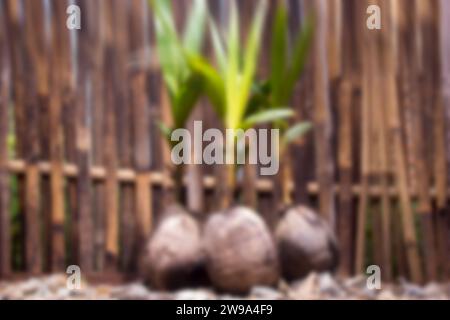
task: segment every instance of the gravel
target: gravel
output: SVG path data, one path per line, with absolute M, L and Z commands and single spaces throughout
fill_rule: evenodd
M 190 289 L 185 289 L 174 292 L 165 292 L 155 291 L 138 282 L 121 285 L 95 284 L 82 283 L 80 290 L 71 290 L 66 287 L 66 275 L 54 275 L 35 278 L 31 278 L 25 281 L 15 282 L 0 282 L 0 300 L 80 300 L 108 300 L 112 299 L 135 300 L 206 300 L 217 299 L 221 300 L 238 299 L 274 300 L 281 299 L 309 300 L 314 299 L 360 299 L 383 300 L 435 299 L 444 300 L 450 299 L 450 288 L 449 284 L 430 283 L 424 286 L 419 286 L 400 279 L 397 284 L 382 284 L 381 290 L 369 290 L 366 285 L 366 279 L 362 276 L 342 280 L 338 280 L 329 273 L 319 274 L 313 273 L 305 278 L 289 284 L 283 281 L 275 288 L 261 286 L 253 288 L 247 296 L 235 296 L 227 294 L 219 294 L 210 288 Z

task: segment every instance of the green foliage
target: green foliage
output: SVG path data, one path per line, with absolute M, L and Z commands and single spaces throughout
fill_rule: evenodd
M 221 33 L 212 19 L 210 21 L 211 41 L 213 45 L 217 67 L 213 66 L 204 58 L 198 54 L 189 54 L 189 62 L 191 67 L 204 78 L 204 89 L 215 110 L 227 129 L 246 128 L 275 119 L 283 119 L 292 115 L 292 111 L 287 109 L 281 109 L 276 112 L 270 111 L 261 111 L 254 108 L 256 112 L 248 112 L 262 102 L 255 99 L 254 92 L 260 89 L 255 83 L 255 75 L 262 37 L 262 33 L 267 9 L 267 1 L 261 0 L 256 10 L 250 29 L 246 44 L 242 47 L 240 36 L 239 13 L 235 1 L 231 1 L 231 8 L 228 29 L 225 33 Z M 262 94 L 258 97 L 265 98 Z
M 209 17 L 209 29 L 215 56 L 215 65 L 209 62 L 201 53 L 207 15 L 206 0 L 195 0 L 187 21 L 184 35 L 180 37 L 175 27 L 170 0 L 150 0 L 155 12 L 155 17 L 158 51 L 165 81 L 169 90 L 175 129 L 184 126 L 197 100 L 204 94 L 208 97 L 215 111 L 227 129 L 249 128 L 264 123 L 271 123 L 284 132 L 283 144 L 288 144 L 311 128 L 310 123 L 299 123 L 290 128 L 287 120 L 294 114 L 287 106 L 295 88 L 296 83 L 304 67 L 313 34 L 313 20 L 309 18 L 299 32 L 293 38 L 289 33 L 287 8 L 282 4 L 278 6 L 272 30 L 271 59 L 271 74 L 266 81 L 256 81 L 255 76 L 267 7 L 267 0 L 261 0 L 256 9 L 250 28 L 246 43 L 242 44 L 240 34 L 239 13 L 235 0 L 231 0 L 231 7 L 227 29 L 225 33 L 217 27 L 213 19 Z M 169 137 L 172 128 L 158 124 L 165 137 Z M 293 39 L 292 50 L 288 39 Z
M 311 15 L 306 21 L 299 32 L 293 36 L 290 35 L 288 25 L 288 16 L 286 6 L 282 3 L 277 6 L 274 22 L 272 28 L 270 75 L 267 81 L 261 83 L 257 89 L 252 102 L 254 105 L 265 110 L 279 110 L 280 106 L 284 106 L 288 105 L 295 89 L 295 86 L 304 68 L 307 58 L 313 35 L 313 27 L 314 23 Z M 282 132 L 281 148 L 285 147 L 290 143 L 306 133 L 313 127 L 309 122 L 301 122 L 290 127 L 287 118 L 274 118 L 272 122 L 275 127 L 279 128 Z M 292 49 L 290 49 L 289 39 L 293 39 Z
M 285 131 L 283 136 L 282 139 L 282 146 L 284 147 L 288 145 L 304 135 L 305 134 L 312 128 L 312 124 L 308 122 L 300 122 L 290 127 Z
M 288 17 L 286 7 L 281 3 L 277 8 L 275 19 L 272 29 L 271 58 L 271 64 L 270 85 L 271 95 L 270 100 L 272 106 L 276 106 L 287 105 L 293 93 L 296 84 L 304 68 L 310 47 L 313 34 L 313 22 L 312 15 L 308 18 L 301 29 L 296 35 L 291 37 L 288 28 Z M 289 51 L 289 39 L 294 38 L 293 49 Z
M 260 124 L 269 123 L 275 119 L 279 120 L 286 119 L 293 116 L 294 112 L 290 109 L 286 108 L 275 108 L 277 109 L 262 110 L 248 116 L 245 120 L 242 125 L 244 129 L 249 128 L 256 126 Z
M 188 16 L 183 35 L 179 35 L 176 28 L 173 16 L 171 0 L 149 0 L 154 12 L 157 48 L 159 59 L 161 66 L 164 80 L 167 86 L 171 103 L 171 111 L 174 124 L 174 129 L 183 127 L 190 115 L 196 103 L 202 94 L 203 90 L 203 78 L 195 74 L 192 70 L 187 60 L 187 54 L 197 54 L 201 53 L 204 38 L 207 12 L 206 0 L 194 0 L 192 8 Z

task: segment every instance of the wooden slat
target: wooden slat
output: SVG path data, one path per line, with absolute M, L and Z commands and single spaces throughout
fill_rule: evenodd
M 40 156 L 39 135 L 39 109 L 36 102 L 37 94 L 37 89 L 36 85 L 37 77 L 37 66 L 39 61 L 37 48 L 39 47 L 38 38 L 34 37 L 34 33 L 38 28 L 37 32 L 43 32 L 43 23 L 44 19 L 43 15 L 42 2 L 26 0 L 24 1 L 25 19 L 25 34 L 24 65 L 27 71 L 24 81 L 26 86 L 25 97 L 25 111 L 26 117 L 24 150 L 24 154 L 27 164 L 25 172 L 25 238 L 26 266 L 30 273 L 37 274 L 42 271 L 42 250 L 40 234 L 40 210 L 39 206 L 40 200 L 40 180 L 37 162 Z
M 427 154 L 427 142 L 425 136 L 427 127 L 424 122 L 427 119 L 426 114 L 427 109 L 433 108 L 433 75 L 428 74 L 427 70 L 433 71 L 435 68 L 429 63 L 434 59 L 427 55 L 431 53 L 433 56 L 437 53 L 431 42 L 433 38 L 433 33 L 430 29 L 433 19 L 431 15 L 432 13 L 431 1 L 426 2 L 416 1 L 416 18 L 415 20 L 417 33 L 422 37 L 422 46 L 416 46 L 415 60 L 417 66 L 423 66 L 422 70 L 418 70 L 419 74 L 416 81 L 415 88 L 419 95 L 419 100 L 414 104 L 415 145 L 415 149 L 417 161 L 417 175 L 419 184 L 418 188 L 419 198 L 418 212 L 421 218 L 423 237 L 424 257 L 427 262 L 425 265 L 426 281 L 435 281 L 437 278 L 438 266 L 436 246 L 436 232 L 433 224 L 432 205 L 429 193 L 430 179 L 430 170 L 428 169 Z
M 77 186 L 77 199 L 78 201 L 74 233 L 76 234 L 75 238 L 78 239 L 77 254 L 81 268 L 87 272 L 92 272 L 94 269 L 94 262 L 93 241 L 94 239 L 93 228 L 92 195 L 91 182 L 91 178 L 89 174 L 89 168 L 91 160 L 91 131 L 88 123 L 89 111 L 92 101 L 92 97 L 89 93 L 88 86 L 90 82 L 95 55 L 99 53 L 93 51 L 96 47 L 97 41 L 99 40 L 96 36 L 99 26 L 98 21 L 101 20 L 95 12 L 100 9 L 99 3 L 95 3 L 91 1 L 79 1 L 80 7 L 84 13 L 83 28 L 78 32 L 79 36 L 78 67 L 78 77 L 77 81 L 78 97 L 76 105 L 75 120 L 76 158 L 78 167 Z
M 9 61 L 7 55 L 6 36 L 5 27 L 2 23 L 0 33 L 0 278 L 7 277 L 11 271 L 11 255 L 10 210 L 9 206 L 10 194 L 10 189 L 9 174 L 7 166 L 8 160 L 8 145 L 7 143 L 9 131 L 9 107 L 10 74 Z M 4 13 L 0 11 L 0 20 L 4 22 Z
M 386 96 L 384 92 L 383 80 L 384 68 L 389 68 L 389 66 L 384 66 L 382 61 L 383 53 L 383 36 L 381 36 L 379 56 L 379 67 L 377 71 L 376 86 L 377 84 L 377 94 L 379 98 L 379 104 L 375 109 L 375 115 L 378 125 L 378 130 L 379 148 L 377 152 L 380 164 L 378 181 L 381 189 L 381 248 L 382 256 L 381 258 L 382 274 L 386 281 L 392 281 L 392 238 L 392 234 L 393 230 L 391 229 L 392 219 L 391 199 L 389 197 L 389 179 L 390 175 L 389 166 L 389 155 L 391 152 L 388 136 L 386 105 L 384 98 Z M 388 10 L 385 0 L 380 2 L 382 10 Z
M 328 12 L 326 0 L 313 1 L 313 6 L 316 16 L 316 24 L 314 47 L 314 113 L 313 120 L 314 124 L 315 146 L 317 180 L 320 186 L 319 201 L 319 211 L 324 218 L 328 221 L 333 228 L 335 227 L 335 197 L 334 192 L 331 186 L 334 179 L 334 167 L 331 146 L 331 136 L 333 133 L 331 118 L 331 111 L 330 107 L 328 66 L 326 53 L 327 49 L 326 41 L 327 19 Z
M 450 159 L 450 132 L 448 124 L 450 119 L 450 39 L 449 34 L 445 31 L 450 29 L 450 2 L 444 0 L 440 0 L 437 7 L 439 11 L 439 49 L 441 60 L 439 76 L 439 90 L 440 97 L 436 102 L 436 110 L 435 114 L 436 118 L 435 130 L 436 156 L 435 176 L 436 186 L 438 196 L 437 201 L 439 237 L 439 254 L 441 258 L 441 266 L 443 276 L 448 279 L 450 275 L 450 269 L 448 266 L 449 247 L 448 238 L 449 231 L 448 231 L 450 212 L 448 204 L 448 195 L 445 190 L 448 188 L 448 182 Z
M 130 82 L 123 83 L 122 79 L 129 79 L 129 70 L 131 63 L 130 49 L 129 45 L 130 39 L 130 35 L 129 26 L 131 22 L 131 18 L 129 8 L 130 4 L 124 1 L 117 0 L 112 3 L 114 14 L 114 24 L 113 28 L 114 32 L 114 44 L 116 59 L 115 64 L 115 86 L 114 90 L 115 94 L 115 112 L 117 116 L 117 132 L 121 133 L 117 135 L 118 153 L 118 166 L 132 167 L 133 159 L 134 139 L 132 139 L 133 126 L 132 117 L 132 107 L 130 104 Z M 136 219 L 135 210 L 135 191 L 132 185 L 128 184 L 120 185 L 119 214 L 120 246 L 120 262 L 125 270 L 131 270 L 134 263 L 133 252 L 135 245 L 134 240 Z
M 366 234 L 367 212 L 369 204 L 369 188 L 371 169 L 370 165 L 372 153 L 371 138 L 370 134 L 372 130 L 371 111 L 373 107 L 373 92 L 372 88 L 373 84 L 372 73 L 374 66 L 375 44 L 375 40 L 368 29 L 360 30 L 363 35 L 363 45 L 362 54 L 364 55 L 363 60 L 362 92 L 363 96 L 362 108 L 361 115 L 362 113 L 361 123 L 362 129 L 360 144 L 361 142 L 361 192 L 358 205 L 356 237 L 355 243 L 356 247 L 355 258 L 355 272 L 360 273 L 364 272 L 365 263 L 366 241 Z M 360 14 L 364 11 L 360 10 L 365 7 L 366 1 L 359 6 L 357 13 Z
M 117 132 L 116 125 L 117 121 L 116 116 L 116 104 L 114 92 L 115 88 L 115 81 L 120 81 L 115 74 L 116 70 L 114 67 L 116 62 L 116 55 L 114 47 L 114 12 L 110 2 L 104 6 L 105 18 L 105 23 L 104 27 L 105 33 L 105 70 L 104 75 L 105 93 L 104 153 L 105 168 L 107 174 L 105 184 L 105 209 L 106 219 L 105 234 L 106 246 L 105 250 L 106 264 L 106 269 L 115 269 L 117 266 L 119 250 L 119 225 L 118 208 L 119 190 L 117 176 L 118 161 L 117 156 Z
M 130 81 L 130 101 L 132 109 L 133 135 L 134 140 L 133 161 L 137 174 L 136 181 L 135 202 L 137 235 L 135 238 L 139 247 L 138 252 L 142 249 L 142 245 L 149 235 L 152 228 L 152 188 L 150 188 L 151 177 L 150 172 L 151 167 L 150 134 L 150 120 L 149 99 L 146 93 L 148 64 L 146 55 L 149 44 L 144 34 L 145 20 L 146 16 L 141 13 L 145 11 L 147 4 L 139 0 L 133 0 L 131 4 L 130 33 L 130 45 L 131 55 L 136 63 L 129 73 Z
M 352 58 L 354 54 L 352 50 L 352 37 L 351 35 L 353 18 L 349 1 L 344 1 L 342 5 L 342 12 L 335 13 L 343 16 L 342 56 L 345 58 L 342 62 L 342 74 L 340 80 L 337 99 L 338 109 L 338 119 L 339 123 L 338 132 L 338 157 L 337 161 L 339 173 L 339 184 L 341 191 L 339 195 L 338 212 L 338 234 L 340 242 L 342 254 L 340 268 L 340 273 L 344 275 L 348 275 L 352 273 L 353 268 L 352 263 L 352 236 L 353 232 L 352 223 L 352 194 L 351 190 L 352 182 L 352 170 L 353 160 L 352 135 L 354 129 L 352 123 L 352 113 L 354 90 L 354 86 L 352 82 Z
M 398 102 L 397 85 L 395 75 L 392 70 L 385 78 L 386 94 L 388 109 L 390 140 L 393 146 L 396 172 L 396 181 L 400 194 L 400 200 L 402 211 L 402 215 L 403 235 L 408 267 L 412 280 L 416 282 L 421 282 L 423 277 L 419 254 L 414 221 L 414 214 L 409 196 L 409 191 L 407 162 L 405 154 L 405 147 L 402 140 L 400 128 L 401 124 L 400 119 L 400 111 Z M 389 12 L 390 11 L 396 28 L 401 28 L 402 22 L 398 14 L 404 9 L 397 7 L 398 3 L 391 3 Z M 386 64 L 392 63 L 388 60 L 394 59 L 394 48 L 390 40 L 385 42 L 390 44 L 386 49 Z M 397 32 L 390 32 L 390 37 L 395 37 Z
M 63 95 L 65 91 L 64 74 L 65 63 L 67 63 L 70 52 L 69 43 L 69 31 L 65 28 L 61 28 L 66 19 L 66 7 L 63 1 L 52 1 L 52 48 L 51 57 L 52 61 L 51 80 L 51 86 L 49 118 L 50 144 L 50 161 L 51 171 L 50 175 L 51 205 L 51 264 L 53 272 L 63 272 L 65 269 L 65 238 L 64 231 L 65 209 L 63 162 L 64 161 L 63 150 L 63 132 L 61 119 Z

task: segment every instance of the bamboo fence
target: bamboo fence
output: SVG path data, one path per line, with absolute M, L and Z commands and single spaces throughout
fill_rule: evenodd
M 10 277 L 17 273 L 34 274 L 65 271 L 66 266 L 77 263 L 85 273 L 111 272 L 131 275 L 137 270 L 140 251 L 145 240 L 160 219 L 163 208 L 171 201 L 170 160 L 169 150 L 155 124 L 157 120 L 168 120 L 170 108 L 155 53 L 151 10 L 146 0 L 0 0 L 0 277 Z M 386 281 L 402 275 L 417 282 L 448 279 L 450 127 L 450 33 L 450 2 L 445 0 L 285 0 L 288 5 L 292 28 L 297 29 L 308 14 L 315 13 L 315 35 L 310 57 L 292 102 L 298 120 L 310 120 L 313 124 L 313 132 L 291 147 L 287 156 L 288 174 L 281 177 L 258 177 L 256 167 L 247 165 L 237 184 L 243 195 L 242 202 L 257 208 L 271 226 L 279 216 L 280 202 L 312 205 L 328 221 L 338 236 L 341 253 L 339 273 L 344 276 L 364 272 L 368 264 L 380 265 Z M 185 179 L 185 204 L 194 213 L 203 216 L 216 209 L 224 196 L 219 169 L 207 166 L 189 165 Z M 190 121 L 203 120 L 205 128 L 219 126 L 206 101 L 201 101 Z M 73 2 L 81 7 L 82 30 L 68 30 L 66 7 Z M 367 7 L 371 4 L 380 5 L 382 17 L 382 30 L 366 29 Z M 229 4 L 227 0 L 209 0 L 209 8 L 219 23 L 225 23 Z M 261 55 L 260 75 L 268 73 L 270 33 L 269 18 Z M 239 1 L 244 29 L 257 1 Z M 188 0 L 173 0 L 180 27 L 189 6 Z

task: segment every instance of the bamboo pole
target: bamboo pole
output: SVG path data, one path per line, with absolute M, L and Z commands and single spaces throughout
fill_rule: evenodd
M 421 48 L 416 48 L 416 53 L 417 65 L 422 66 L 422 70 L 420 70 L 420 83 L 416 81 L 416 90 L 420 93 L 419 102 L 414 104 L 415 145 L 415 149 L 417 161 L 417 169 L 419 200 L 418 212 L 421 218 L 424 246 L 425 270 L 428 281 L 436 281 L 438 272 L 435 232 L 433 224 L 432 207 L 429 191 L 430 181 L 430 177 L 427 160 L 427 151 L 425 138 L 426 128 L 424 121 L 426 120 L 426 109 L 433 107 L 433 98 L 432 93 L 434 84 L 428 70 L 432 71 L 434 67 L 428 63 L 431 59 L 428 54 L 434 55 L 433 44 L 428 41 L 433 39 L 433 35 L 430 29 L 432 22 L 432 11 L 431 2 L 416 1 L 416 30 L 422 37 Z M 417 90 L 419 87 L 423 90 Z
M 116 57 L 115 64 L 114 86 L 115 96 L 115 111 L 117 119 L 117 132 L 121 133 L 117 135 L 118 155 L 118 165 L 129 167 L 133 166 L 133 150 L 134 146 L 132 136 L 133 125 L 132 121 L 132 107 L 130 104 L 130 89 L 129 82 L 123 82 L 123 79 L 128 79 L 129 75 L 130 62 L 129 49 L 130 4 L 124 1 L 115 0 L 112 2 L 114 23 L 113 27 L 114 37 L 114 48 Z M 120 262 L 121 266 L 129 270 L 134 268 L 133 254 L 136 219 L 134 204 L 136 197 L 134 186 L 129 184 L 121 184 L 119 191 L 119 210 L 120 250 Z
M 6 29 L 8 33 L 7 39 L 8 41 L 9 54 L 11 61 L 12 69 L 14 110 L 14 116 L 16 143 L 16 148 L 15 152 L 17 157 L 22 158 L 24 154 L 23 149 L 25 124 L 24 123 L 25 114 L 24 107 L 24 96 L 25 92 L 24 73 L 23 51 L 24 45 L 24 35 L 23 28 L 20 22 L 20 11 L 21 7 L 19 1 L 6 1 L 4 5 L 6 20 Z
M 389 136 L 393 149 L 396 172 L 395 181 L 399 190 L 402 216 L 402 220 L 403 234 L 408 266 L 412 280 L 416 282 L 422 282 L 423 275 L 422 274 L 415 228 L 414 223 L 414 214 L 409 196 L 408 174 L 407 172 L 405 151 L 400 129 L 401 128 L 400 113 L 398 101 L 396 77 L 393 68 L 387 68 L 385 76 L 385 89 L 388 109 L 387 114 L 389 130 Z M 396 58 L 395 49 L 395 38 L 397 35 L 397 28 L 402 28 L 402 21 L 399 16 L 399 11 L 405 9 L 397 7 L 398 2 L 390 2 L 389 19 L 393 20 L 393 29 L 385 33 L 384 43 L 386 52 L 384 56 L 385 60 L 385 65 L 391 65 Z
M 381 171 L 381 163 L 382 153 L 385 153 L 381 146 L 381 135 L 380 137 L 381 120 L 379 114 L 382 107 L 382 96 L 380 88 L 381 79 L 380 78 L 380 48 L 379 44 L 380 32 L 371 32 L 371 38 L 374 43 L 369 75 L 372 80 L 372 84 L 370 88 L 372 100 L 370 110 L 371 127 L 370 130 L 371 155 L 369 181 L 371 188 L 375 185 L 381 185 L 380 181 L 382 176 Z M 374 263 L 380 266 L 384 276 L 390 266 L 386 266 L 384 259 L 383 230 L 383 218 L 381 202 L 373 198 L 368 202 L 372 220 L 372 227 L 373 259 Z M 375 4 L 380 5 L 378 0 Z
M 7 43 L 5 27 L 2 23 L 0 33 L 0 278 L 6 278 L 11 272 L 11 267 L 10 212 L 9 202 L 10 200 L 10 190 L 9 173 L 7 168 L 8 160 L 8 146 L 7 142 L 9 133 L 9 107 L 10 73 L 9 60 L 7 56 Z M 0 20 L 5 21 L 4 12 L 0 12 Z
M 367 212 L 369 200 L 368 193 L 371 169 L 370 164 L 371 155 L 372 151 L 370 138 L 371 128 L 371 109 L 373 106 L 373 95 L 372 88 L 373 84 L 371 71 L 373 70 L 373 57 L 375 48 L 373 36 L 367 29 L 361 31 L 363 34 L 363 52 L 362 50 L 363 58 L 362 93 L 363 97 L 362 106 L 362 116 L 361 123 L 362 127 L 361 140 L 361 192 L 358 203 L 357 222 L 356 236 L 355 269 L 356 273 L 364 272 L 364 264 L 366 240 L 366 232 Z
M 391 210 L 391 200 L 389 196 L 390 176 L 390 172 L 389 168 L 390 164 L 388 155 L 392 152 L 388 141 L 388 134 L 386 108 L 386 104 L 383 97 L 385 98 L 383 82 L 383 36 L 381 33 L 379 40 L 378 53 L 378 66 L 376 69 L 376 79 L 375 77 L 376 87 L 377 104 L 375 107 L 375 119 L 377 123 L 377 137 L 379 140 L 379 148 L 376 153 L 378 157 L 379 165 L 379 175 L 378 180 L 381 190 L 381 230 L 380 241 L 376 243 L 381 249 L 381 264 L 383 277 L 388 281 L 392 281 L 392 272 L 391 231 Z M 390 10 L 384 1 L 379 2 L 383 10 Z
M 151 179 L 151 165 L 150 134 L 149 130 L 150 126 L 149 101 L 146 93 L 148 64 L 144 62 L 149 58 L 146 55 L 146 49 L 149 44 L 144 34 L 145 21 L 144 20 L 146 16 L 142 14 L 146 5 L 140 0 L 132 0 L 131 5 L 130 32 L 130 51 L 133 58 L 136 62 L 135 66 L 129 71 L 130 83 L 130 101 L 132 108 L 132 113 L 134 145 L 134 166 L 137 172 L 135 201 L 136 207 L 137 244 L 142 250 L 142 244 L 149 235 L 152 229 L 152 201 L 153 195 L 150 187 Z
M 25 18 L 24 26 L 25 34 L 25 44 L 23 53 L 24 61 L 24 66 L 27 71 L 24 81 L 26 87 L 24 103 L 25 101 L 26 126 L 24 131 L 26 139 L 24 143 L 24 155 L 27 162 L 25 177 L 25 238 L 26 266 L 31 274 L 38 274 L 42 272 L 42 247 L 40 239 L 40 220 L 39 216 L 40 208 L 40 194 L 39 190 L 40 180 L 39 172 L 37 166 L 37 162 L 40 156 L 39 135 L 39 114 L 36 102 L 37 89 L 36 82 L 38 74 L 36 66 L 39 64 L 38 53 L 38 38 L 33 36 L 36 28 L 40 28 L 43 33 L 43 11 L 41 2 L 28 0 L 24 2 Z
M 52 223 L 51 250 L 51 261 L 52 271 L 56 272 L 60 272 L 64 271 L 65 261 L 65 247 L 64 224 L 65 208 L 63 162 L 63 133 L 61 119 L 62 101 L 62 97 L 65 91 L 64 76 L 64 68 L 70 54 L 68 34 L 68 29 L 59 27 L 66 21 L 66 7 L 62 1 L 51 1 L 53 10 L 52 17 L 52 46 L 51 57 L 52 61 L 51 80 L 51 87 L 49 115 L 50 145 L 50 160 L 51 172 L 50 176 L 51 196 L 51 219 Z
M 295 187 L 293 193 L 293 203 L 302 203 L 306 205 L 310 204 L 307 188 L 308 182 L 308 170 L 313 164 L 307 160 L 309 160 L 308 156 L 313 140 L 304 138 L 299 140 L 299 142 L 290 146 L 289 151 L 291 155 L 292 165 L 292 177 L 295 182 Z M 312 72 L 311 63 L 306 63 L 303 75 L 299 82 L 298 86 L 294 92 L 293 103 L 299 118 L 306 121 L 310 120 L 309 111 L 311 108 L 313 98 L 311 92 L 313 92 L 312 87 Z M 307 18 L 307 16 L 311 12 L 304 12 L 303 7 L 303 1 L 291 0 L 290 5 L 289 12 L 292 18 L 291 20 L 293 25 L 295 22 L 297 29 L 301 22 L 301 21 Z
M 105 87 L 105 121 L 104 136 L 105 134 L 104 146 L 105 164 L 107 175 L 105 183 L 105 216 L 106 220 L 105 233 L 105 251 L 105 261 L 107 269 L 115 269 L 117 265 L 119 252 L 119 217 L 118 206 L 119 192 L 117 176 L 118 161 L 117 156 L 117 142 L 116 136 L 117 132 L 116 121 L 116 104 L 114 92 L 117 79 L 116 70 L 114 67 L 116 63 L 116 53 L 114 49 L 114 11 L 110 2 L 107 6 L 105 2 L 104 10 L 105 14 L 105 71 L 104 75 Z
M 354 18 L 351 11 L 351 3 L 348 1 L 343 1 L 342 6 L 342 10 L 339 14 L 344 15 L 341 19 L 343 26 L 342 37 L 343 41 L 342 48 L 342 71 L 338 91 L 338 121 L 339 125 L 338 130 L 338 160 L 339 182 L 340 190 L 338 208 L 338 233 L 341 251 L 341 255 L 340 274 L 345 276 L 351 274 L 353 269 L 352 262 L 352 236 L 353 232 L 352 223 L 352 194 L 351 190 L 352 182 L 352 168 L 353 164 L 352 155 L 352 137 L 353 133 L 352 116 L 352 109 L 354 89 L 352 81 L 352 59 L 353 55 L 352 44 L 352 26 L 354 23 Z
M 372 83 L 371 87 L 373 104 L 371 108 L 372 130 L 371 142 L 373 151 L 371 175 L 370 179 L 372 184 L 371 189 L 374 185 L 379 187 L 381 193 L 379 199 L 373 199 L 372 209 L 373 219 L 373 237 L 375 261 L 381 268 L 384 281 L 390 281 L 392 277 L 391 244 L 391 207 L 389 195 L 389 159 L 390 149 L 387 142 L 387 134 L 386 117 L 383 87 L 383 57 L 382 38 L 384 30 L 370 32 L 375 44 L 374 51 L 372 55 L 372 66 L 370 72 Z M 383 12 L 387 10 L 385 1 L 378 1 L 374 3 L 381 7 Z M 389 22 L 384 19 L 385 26 Z
M 316 16 L 316 26 L 314 46 L 314 112 L 313 120 L 314 122 L 315 146 L 315 150 L 317 165 L 317 178 L 320 190 L 319 199 L 319 210 L 322 216 L 329 222 L 333 229 L 335 228 L 335 197 L 332 185 L 334 178 L 334 169 L 331 148 L 331 136 L 333 132 L 331 119 L 329 82 L 327 56 L 326 36 L 328 9 L 326 0 L 318 0 L 313 2 Z
M 92 123 L 89 128 L 91 144 L 87 150 L 80 150 L 79 155 L 79 161 L 83 167 L 92 162 L 90 165 L 103 166 L 105 163 L 104 145 L 105 109 L 105 87 L 104 78 L 105 68 L 109 68 L 110 66 L 105 65 L 105 34 L 104 36 L 105 23 L 104 6 L 109 5 L 109 2 L 104 0 L 97 0 L 86 4 L 92 7 L 89 11 L 90 17 L 88 17 L 92 26 L 89 31 L 91 35 L 90 48 L 92 63 L 90 74 L 92 81 L 92 95 L 91 99 L 92 105 L 91 111 Z M 94 243 L 89 246 L 87 240 L 84 250 L 93 251 L 93 267 L 97 270 L 103 270 L 105 266 L 105 234 L 106 216 L 105 183 L 94 180 L 92 176 L 86 176 L 86 171 L 83 174 L 83 182 L 80 182 L 80 192 L 84 193 L 88 203 L 93 203 L 90 209 L 91 217 L 88 223 L 92 224 L 92 228 L 91 235 Z M 89 123 L 85 121 L 82 114 L 80 114 L 80 128 L 86 127 Z M 88 217 L 88 211 L 84 208 L 85 212 L 85 217 Z M 92 264 L 88 260 L 87 264 Z
M 450 132 L 449 128 L 450 118 L 450 38 L 446 31 L 450 29 L 450 5 L 449 1 L 439 0 L 439 24 L 440 28 L 439 39 L 441 63 L 439 77 L 440 97 L 436 105 L 436 116 L 435 135 L 437 164 L 435 168 L 436 189 L 438 190 L 437 207 L 439 218 L 440 242 L 439 253 L 442 258 L 442 272 L 444 277 L 448 279 L 450 272 L 448 265 L 448 231 L 449 219 L 448 196 L 445 191 L 448 187 L 448 180 L 450 160 Z
M 79 2 L 82 11 L 86 13 L 84 17 L 84 26 L 79 34 L 78 71 L 77 87 L 78 87 L 78 98 L 76 106 L 76 159 L 78 168 L 77 191 L 78 199 L 76 232 L 79 243 L 77 250 L 81 267 L 89 272 L 94 271 L 94 240 L 92 202 L 92 190 L 91 179 L 89 175 L 89 169 L 91 161 L 91 142 L 92 140 L 90 127 L 88 123 L 90 104 L 92 103 L 91 96 L 88 89 L 88 85 L 92 85 L 92 68 L 94 64 L 94 58 L 98 53 L 94 51 L 97 39 L 96 34 L 99 27 L 98 22 L 102 19 L 95 15 L 95 11 L 100 9 L 99 3 L 95 4 L 91 1 L 84 0 Z

